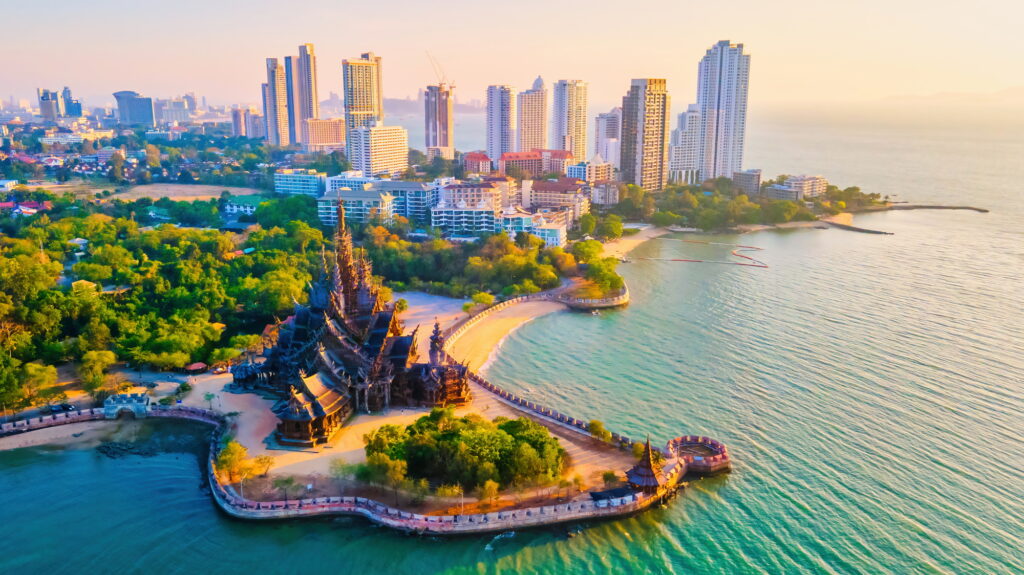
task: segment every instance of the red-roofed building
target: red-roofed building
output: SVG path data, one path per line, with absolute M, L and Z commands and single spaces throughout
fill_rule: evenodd
M 543 150 L 536 149 L 526 152 L 512 152 L 504 153 L 499 160 L 498 172 L 506 175 L 508 169 L 513 168 L 523 173 L 525 177 L 534 177 L 552 173 L 565 174 L 568 167 L 574 163 L 574 158 L 572 152 L 567 150 Z
M 463 163 L 466 173 L 490 174 L 492 170 L 492 163 L 490 158 L 484 152 L 477 151 L 466 153 L 463 157 Z

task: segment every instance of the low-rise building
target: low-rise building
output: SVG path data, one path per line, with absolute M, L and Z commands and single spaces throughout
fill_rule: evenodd
M 513 239 L 521 232 L 537 236 L 544 241 L 547 247 L 563 247 L 567 240 L 567 228 L 565 219 L 548 213 L 530 213 L 520 208 L 511 208 L 504 211 L 501 216 L 501 229 Z
M 370 184 L 372 190 L 391 195 L 394 199 L 394 213 L 403 217 L 416 224 L 423 226 L 430 225 L 431 221 L 430 209 L 436 202 L 438 187 L 433 184 L 418 182 L 380 180 Z
M 760 190 L 762 173 L 760 169 L 752 169 L 734 173 L 732 178 L 735 187 L 741 190 L 741 192 L 751 198 L 759 194 Z
M 288 194 L 300 194 L 318 197 L 326 191 L 326 173 L 310 169 L 278 169 L 274 175 L 274 190 L 279 193 Z
M 485 152 L 480 151 L 470 152 L 465 154 L 462 159 L 464 170 L 467 174 L 489 174 L 492 170 L 492 162 Z
M 572 216 L 568 227 L 574 226 L 581 216 L 590 212 L 591 203 L 590 192 L 585 189 L 585 185 L 583 181 L 571 178 L 560 178 L 556 180 L 524 180 L 522 188 L 522 205 L 529 209 L 543 208 L 554 209 L 568 209 Z
M 356 170 L 351 170 L 326 178 L 326 191 L 331 192 L 336 191 L 342 188 L 357 189 L 364 189 L 369 185 L 374 183 L 380 181 L 380 178 L 372 177 L 365 175 L 362 171 Z
M 518 171 L 526 177 L 536 177 L 553 173 L 562 175 L 573 162 L 574 158 L 572 152 L 567 150 L 547 150 L 536 149 L 528 151 L 503 153 L 498 162 L 498 172 L 504 175 L 510 170 Z
M 450 184 L 441 189 L 437 204 L 431 210 L 431 225 L 440 229 L 451 236 L 463 237 L 494 233 L 500 229 L 502 208 L 501 198 L 502 194 L 500 187 L 492 182 Z
M 618 203 L 618 182 L 610 181 L 595 181 L 590 187 L 590 202 L 596 206 L 613 206 Z
M 428 162 L 433 162 L 435 158 L 439 157 L 445 160 L 454 160 L 455 156 L 455 149 L 449 146 L 445 147 L 439 146 L 432 146 L 426 148 L 426 154 Z
M 592 184 L 599 181 L 608 181 L 613 179 L 614 175 L 614 169 L 611 163 L 606 162 L 599 156 L 597 156 L 589 162 L 582 162 L 569 166 L 566 171 L 568 177 L 577 179 Z
M 232 215 L 253 215 L 260 204 L 267 200 L 259 195 L 241 195 L 239 196 L 233 196 L 224 203 L 224 213 Z
M 346 223 L 353 224 L 364 224 L 370 222 L 379 222 L 385 225 L 392 224 L 395 213 L 395 207 L 394 198 L 391 194 L 370 189 L 353 189 L 341 188 L 324 194 L 317 200 L 318 214 L 319 219 L 324 226 L 333 226 L 337 224 L 337 210 L 339 201 L 343 201 L 345 207 Z
M 821 196 L 827 191 L 828 183 L 823 176 L 815 176 L 802 175 L 798 176 L 790 176 L 783 184 L 775 184 L 764 189 L 761 193 L 766 197 L 778 200 L 800 201 Z

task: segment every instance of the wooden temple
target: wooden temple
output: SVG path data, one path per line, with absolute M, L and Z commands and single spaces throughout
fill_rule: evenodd
M 383 299 L 372 272 L 372 265 L 365 255 L 356 256 L 350 232 L 346 228 L 343 202 L 339 202 L 334 261 L 329 266 L 325 255 L 323 268 L 318 278 L 309 285 L 307 304 L 296 304 L 294 314 L 279 326 L 276 345 L 267 350 L 265 362 L 241 364 L 232 369 L 235 384 L 240 388 L 267 391 L 279 399 L 272 410 L 280 420 L 275 437 L 281 445 L 307 447 L 329 441 L 353 413 L 386 411 L 393 406 L 441 407 L 467 402 L 469 393 L 467 367 L 449 361 L 441 347 L 443 343 L 439 325 L 435 323 L 428 361 L 418 362 L 417 331 L 405 336 L 395 308 Z

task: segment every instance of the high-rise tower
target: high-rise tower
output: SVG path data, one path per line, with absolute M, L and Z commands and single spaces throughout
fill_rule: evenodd
M 429 154 L 431 149 L 435 149 L 444 157 L 453 156 L 454 147 L 453 86 L 443 82 L 436 85 L 428 86 L 424 93 L 425 117 L 425 146 Z
M 600 156 L 616 168 L 620 167 L 620 150 L 622 115 L 622 107 L 617 107 L 608 112 L 598 114 L 595 120 L 595 154 Z
M 668 156 L 668 116 L 670 108 L 670 99 L 664 79 L 633 79 L 629 93 L 623 98 L 623 112 L 621 150 L 621 178 L 624 182 L 637 185 L 648 191 L 658 191 L 663 189 L 667 180 Z
M 381 59 L 372 52 L 361 54 L 359 59 L 343 60 L 342 69 L 347 142 L 352 142 L 352 132 L 358 128 L 371 126 L 384 122 Z
M 517 112 L 516 89 L 506 85 L 493 85 L 488 87 L 486 107 L 487 113 L 486 123 L 487 153 L 493 164 L 496 165 L 502 154 L 515 151 L 516 147 Z
M 543 79 L 538 75 L 531 89 L 518 94 L 517 105 L 518 120 L 517 149 L 521 151 L 528 151 L 547 148 L 547 124 L 548 120 L 547 91 Z
M 280 146 L 286 146 L 291 144 L 288 108 L 288 87 L 286 71 L 281 65 L 277 58 L 267 58 L 266 62 L 267 70 L 267 81 L 263 86 L 263 100 L 264 116 L 266 124 L 266 139 L 271 145 Z
M 713 179 L 721 176 L 732 177 L 733 173 L 741 171 L 745 136 L 750 57 L 743 53 L 743 44 L 731 44 L 728 40 L 719 42 L 711 48 L 701 60 L 698 69 L 697 107 L 700 117 L 702 139 L 700 146 L 700 176 L 702 180 Z
M 551 144 L 553 148 L 572 151 L 575 158 L 582 160 L 587 159 L 587 83 L 580 80 L 559 80 L 554 86 L 554 95 L 552 119 L 552 131 Z

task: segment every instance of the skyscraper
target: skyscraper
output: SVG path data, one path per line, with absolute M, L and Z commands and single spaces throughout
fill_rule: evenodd
M 133 91 L 120 91 L 113 94 L 117 102 L 119 123 L 127 126 L 134 125 L 155 126 L 156 122 L 154 104 L 152 98 L 142 96 L 138 93 Z
M 247 135 L 246 110 L 239 108 L 233 108 L 231 111 L 232 130 L 231 131 L 232 137 L 246 137 Z
M 574 156 L 579 159 L 585 159 L 587 155 L 587 83 L 580 80 L 559 80 L 554 87 L 554 96 L 552 120 L 552 133 L 551 144 L 553 148 L 572 151 Z
M 44 122 L 56 122 L 58 117 L 63 116 L 63 108 L 60 96 L 57 92 L 46 89 L 37 89 L 37 95 L 40 115 Z
M 677 127 L 672 133 L 670 149 L 669 170 L 669 180 L 674 182 L 690 184 L 697 184 L 701 183 L 700 174 L 701 165 L 700 158 L 700 149 L 702 143 L 700 113 L 698 106 L 690 104 L 686 112 L 679 114 Z
M 266 139 L 271 145 L 286 146 L 291 144 L 288 113 L 287 80 L 286 71 L 280 64 L 277 58 L 267 58 L 267 81 L 263 86 L 263 107 L 266 126 Z
M 342 69 L 347 142 L 351 145 L 353 132 L 356 128 L 371 126 L 382 123 L 384 118 L 382 84 L 381 58 L 371 52 L 361 54 L 359 59 L 343 60 Z
M 453 157 L 454 145 L 453 91 L 454 86 L 444 83 L 428 86 L 424 94 L 425 118 L 425 146 L 429 156 L 433 148 L 435 154 L 447 158 Z
M 285 56 L 284 61 L 286 92 L 286 106 L 288 121 L 289 142 L 295 142 L 299 141 L 297 113 L 298 102 L 297 71 L 297 64 L 295 56 Z
M 60 105 L 63 111 L 63 115 L 67 117 L 79 117 L 83 115 L 82 105 L 80 101 L 73 98 L 72 92 L 69 87 L 65 86 L 61 92 L 60 99 Z
M 306 143 L 307 120 L 314 120 L 319 118 L 319 106 L 317 88 L 316 56 L 312 44 L 301 44 L 299 48 L 299 53 L 298 57 L 290 56 L 285 57 L 285 69 L 287 92 L 287 102 L 289 125 L 289 134 L 292 141 Z
M 620 151 L 622 112 L 622 107 L 617 107 L 608 112 L 598 114 L 595 121 L 596 136 L 595 141 L 595 154 L 601 157 L 617 169 L 620 165 Z
M 667 181 L 668 147 L 668 116 L 670 108 L 670 99 L 664 79 L 633 79 L 628 93 L 623 99 L 623 116 L 621 136 L 621 178 L 625 183 L 638 185 L 648 191 L 659 191 L 663 189 Z
M 486 124 L 487 154 L 494 164 L 501 158 L 502 154 L 515 151 L 516 142 L 517 112 L 516 92 L 515 88 L 505 85 L 493 85 L 488 87 L 486 107 L 487 113 Z
M 295 91 L 295 103 L 296 108 L 294 115 L 299 126 L 306 126 L 306 120 L 314 120 L 319 119 L 319 109 L 316 60 L 313 44 L 306 44 L 299 45 L 299 52 L 295 70 L 293 70 Z M 299 140 L 305 143 L 305 136 L 303 130 L 299 130 Z
M 531 89 L 520 93 L 517 100 L 518 112 L 518 140 L 517 149 L 524 152 L 536 149 L 547 149 L 547 125 L 548 121 L 547 92 L 543 79 L 538 75 Z
M 700 116 L 702 140 L 700 147 L 700 178 L 704 180 L 731 176 L 742 169 L 748 91 L 750 56 L 743 53 L 743 44 L 732 44 L 725 39 L 710 48 L 700 62 L 698 72 L 697 106 Z

